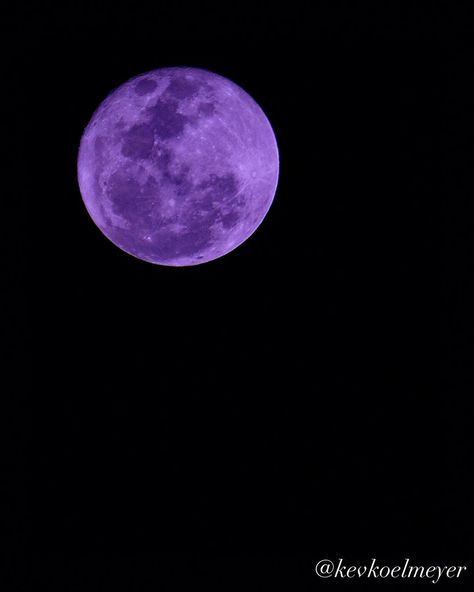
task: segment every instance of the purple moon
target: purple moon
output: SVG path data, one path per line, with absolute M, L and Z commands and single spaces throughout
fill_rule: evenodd
M 158 69 L 133 78 L 114 90 L 97 109 L 82 136 L 78 160 L 78 175 L 80 190 L 88 212 L 103 234 L 122 250 L 142 260 L 168 266 L 187 266 L 201 264 L 223 256 L 244 242 L 259 226 L 271 206 L 278 182 L 279 158 L 275 135 L 265 114 L 253 99 L 236 84 L 221 76 L 201 69 L 183 68 Z

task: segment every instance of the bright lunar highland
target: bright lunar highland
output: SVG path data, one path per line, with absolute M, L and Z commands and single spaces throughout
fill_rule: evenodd
M 88 212 L 103 234 L 124 251 L 140 259 L 157 264 L 172 266 L 196 265 L 221 257 L 245 241 L 259 226 L 269 209 L 275 194 L 279 170 L 279 157 L 275 137 L 269 121 L 257 103 L 241 88 L 227 79 L 211 72 L 193 68 L 163 68 L 135 77 L 113 91 L 98 108 L 84 132 L 80 145 L 78 163 L 79 186 Z

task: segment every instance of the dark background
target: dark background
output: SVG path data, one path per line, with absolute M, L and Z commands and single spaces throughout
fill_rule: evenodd
M 271 580 L 306 581 L 299 590 L 322 585 L 312 571 L 318 559 L 345 557 L 347 563 L 367 561 L 466 564 L 472 533 L 470 521 L 469 416 L 472 311 L 460 313 L 472 290 L 472 193 L 465 188 L 473 151 L 460 129 L 472 123 L 471 56 L 459 38 L 453 46 L 437 29 L 444 16 L 433 8 L 424 13 L 319 2 L 312 7 L 228 4 L 217 8 L 96 2 L 92 4 L 10 8 L 4 25 L 11 67 L 6 72 L 12 106 L 6 115 L 11 163 L 23 163 L 21 182 L 11 182 L 12 240 L 4 255 L 11 306 L 5 315 L 13 336 L 8 343 L 7 367 L 18 361 L 10 391 L 16 412 L 7 432 L 7 536 L 16 548 L 28 544 L 34 549 L 33 562 L 20 572 L 36 584 L 60 577 L 63 591 L 122 581 L 139 590 L 146 569 L 157 577 L 170 575 L 176 584 L 188 576 L 205 583 L 222 578 L 268 585 Z M 201 266 L 180 269 L 154 266 L 124 254 L 99 233 L 83 206 L 75 175 L 80 136 L 96 107 L 114 87 L 145 70 L 174 65 L 204 67 L 232 79 L 258 100 L 273 125 L 281 153 L 280 179 L 275 201 L 263 224 L 247 242 L 226 257 Z M 113 568 L 100 553 L 118 553 L 124 560 Z M 124 576 L 127 564 L 135 575 Z

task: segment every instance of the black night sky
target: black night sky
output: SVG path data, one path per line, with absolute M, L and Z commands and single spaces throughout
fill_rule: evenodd
M 435 32 L 441 17 L 434 8 L 421 16 L 336 2 L 315 2 L 313 7 L 254 5 L 250 12 L 224 2 L 219 9 L 180 3 L 69 3 L 56 7 L 10 6 L 5 22 L 11 107 L 5 116 L 11 162 L 23 171 L 8 191 L 11 238 L 4 254 L 8 312 L 7 370 L 13 369 L 6 434 L 6 539 L 23 560 L 10 563 L 20 590 L 37 589 L 46 581 L 62 590 L 158 589 L 168 581 L 227 585 L 227 579 L 271 590 L 274 582 L 284 581 L 294 590 L 315 590 L 335 583 L 318 579 L 313 568 L 322 557 L 399 564 L 406 556 L 421 564 L 466 564 L 470 542 L 469 396 L 472 391 L 472 307 L 462 313 L 472 294 L 472 193 L 466 187 L 473 156 L 460 128 L 472 124 L 472 89 L 463 72 L 472 72 L 472 56 L 460 38 L 452 45 Z M 120 251 L 99 232 L 83 207 L 75 168 L 80 137 L 94 110 L 112 89 L 145 70 L 176 65 L 203 67 L 237 82 L 260 104 L 273 125 L 280 151 L 280 180 L 273 206 L 255 235 L 228 256 L 198 267 L 168 268 L 145 263 Z M 24 547 L 33 548 L 32 559 L 25 560 Z

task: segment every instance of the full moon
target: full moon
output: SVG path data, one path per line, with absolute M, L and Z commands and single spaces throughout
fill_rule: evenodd
M 276 140 L 271 125 L 259 105 L 241 88 L 226 78 L 202 69 L 177 67 L 158 69 L 135 77 L 114 90 L 100 105 L 83 133 L 79 148 L 78 173 L 80 191 L 89 214 L 104 235 L 125 252 L 148 262 L 170 266 L 187 266 L 201 264 L 223 256 L 244 242 L 259 226 L 271 206 L 278 182 L 279 158 Z

